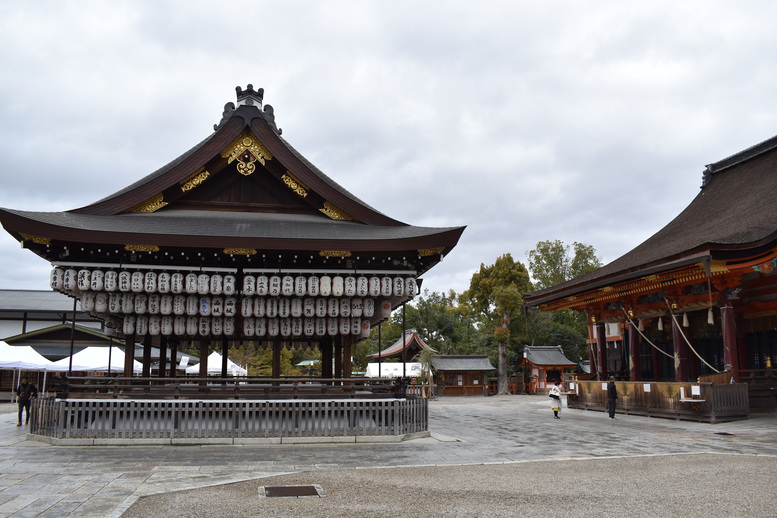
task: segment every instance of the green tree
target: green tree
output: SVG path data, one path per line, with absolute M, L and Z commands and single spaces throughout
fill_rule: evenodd
M 469 288 L 462 296 L 479 315 L 482 329 L 492 329 L 493 337 L 497 344 L 498 356 L 498 371 L 497 394 L 508 394 L 507 371 L 507 345 L 512 333 L 511 326 L 514 316 L 520 315 L 523 302 L 522 294 L 531 291 L 532 287 L 527 269 L 522 263 L 514 261 L 509 253 L 497 258 L 494 264 L 487 267 L 481 263 L 480 269 L 471 279 Z

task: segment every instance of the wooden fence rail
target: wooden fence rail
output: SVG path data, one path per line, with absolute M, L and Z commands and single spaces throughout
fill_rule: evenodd
M 617 408 L 618 413 L 645 415 L 715 423 L 716 422 L 744 419 L 749 416 L 748 386 L 744 383 L 732 384 L 663 382 L 633 382 L 617 381 L 616 386 L 618 391 Z M 607 406 L 606 382 L 598 381 L 578 381 L 570 382 L 568 401 L 568 407 L 589 410 L 606 410 Z

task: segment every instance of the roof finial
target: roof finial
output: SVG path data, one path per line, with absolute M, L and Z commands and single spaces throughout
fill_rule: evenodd
M 239 86 L 236 87 L 237 97 L 237 103 L 238 107 L 244 105 L 254 105 L 261 109 L 262 104 L 264 89 L 259 87 L 258 91 L 255 91 L 252 84 L 248 84 L 246 90 L 244 90 Z

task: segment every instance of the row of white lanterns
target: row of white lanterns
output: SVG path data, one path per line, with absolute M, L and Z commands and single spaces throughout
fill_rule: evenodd
M 368 320 L 356 317 L 330 317 L 261 318 L 250 317 L 242 319 L 242 337 L 304 337 L 346 335 L 353 335 L 365 338 L 370 336 L 371 325 Z M 235 336 L 235 317 L 164 316 L 128 315 L 123 317 L 122 333 L 127 336 L 133 335 L 196 336 Z
M 377 308 L 382 319 L 390 317 L 391 309 L 391 302 L 385 299 L 376 304 L 376 300 L 371 298 L 317 298 L 281 297 L 277 298 L 245 297 L 239 301 L 234 297 L 217 297 L 190 295 L 165 295 L 137 293 L 126 293 L 84 292 L 80 294 L 81 310 L 98 315 L 143 314 L 159 315 L 218 316 L 235 317 L 238 313 L 243 317 L 363 317 L 370 318 L 374 316 Z
M 68 292 L 105 292 L 218 295 L 231 296 L 237 294 L 237 281 L 234 275 L 169 272 L 113 270 L 68 269 L 57 267 L 51 271 L 50 285 L 53 290 Z M 415 297 L 418 283 L 414 277 L 318 275 L 270 275 L 244 275 L 241 293 L 247 296 L 266 296 L 355 297 Z

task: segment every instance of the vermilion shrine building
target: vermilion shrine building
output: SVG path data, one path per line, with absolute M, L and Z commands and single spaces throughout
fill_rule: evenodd
M 319 170 L 282 138 L 271 107 L 263 104 L 263 90 L 237 88 L 237 106 L 229 102 L 210 136 L 165 166 L 112 195 L 87 206 L 64 212 L 32 212 L 0 208 L 1 224 L 21 245 L 52 264 L 51 287 L 78 299 L 82 308 L 105 322 L 132 349 L 134 341 L 165 348 L 190 339 L 199 343 L 202 359 L 213 347 L 226 351 L 232 343 L 249 341 L 274 350 L 273 374 L 278 375 L 282 347 L 318 347 L 322 353 L 323 377 L 350 377 L 350 349 L 357 340 L 369 336 L 371 327 L 416 295 L 419 277 L 440 261 L 456 244 L 465 227 L 429 228 L 407 225 L 368 206 Z
M 591 366 L 601 380 L 612 374 L 631 381 L 656 380 L 686 382 L 709 376 L 748 383 L 752 408 L 774 408 L 774 389 L 777 383 L 772 367 L 777 359 L 777 252 L 777 141 L 776 137 L 706 167 L 700 192 L 690 204 L 671 222 L 633 250 L 600 269 L 562 284 L 525 295 L 526 305 L 544 310 L 572 310 L 586 312 L 592 331 Z M 608 340 L 605 324 L 620 328 L 621 340 Z M 615 372 L 608 371 L 608 364 L 619 366 Z M 617 343 L 626 345 L 617 350 Z

